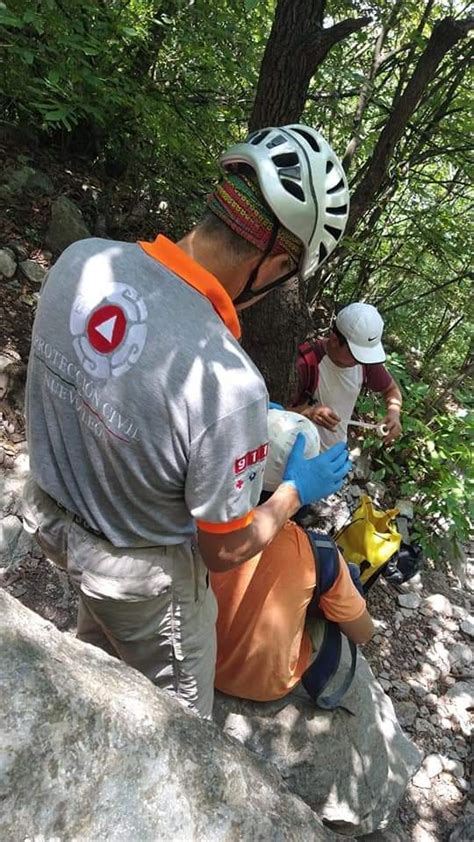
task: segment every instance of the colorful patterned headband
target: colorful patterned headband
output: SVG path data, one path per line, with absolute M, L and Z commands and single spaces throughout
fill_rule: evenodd
M 208 198 L 207 205 L 210 211 L 218 217 L 230 228 L 245 240 L 251 243 L 262 252 L 266 250 L 271 236 L 275 217 L 262 195 L 257 182 L 247 176 L 229 173 L 220 183 L 214 192 Z M 271 254 L 288 253 L 298 265 L 301 256 L 302 244 L 298 238 L 284 227 L 280 227 Z

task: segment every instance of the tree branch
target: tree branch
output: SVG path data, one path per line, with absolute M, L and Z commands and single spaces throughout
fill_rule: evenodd
M 431 295 L 440 290 L 455 283 L 460 282 L 465 279 L 474 280 L 474 273 L 468 272 L 463 275 L 458 276 L 434 287 L 420 294 L 418 293 L 413 297 L 408 298 L 384 308 L 384 313 L 397 309 L 400 307 Z
M 336 24 L 329 28 L 320 30 L 312 37 L 303 42 L 303 47 L 308 53 L 310 60 L 315 63 L 315 67 L 321 63 L 331 48 L 351 34 L 358 31 L 368 25 L 372 19 L 368 16 L 354 19 L 347 19 Z
M 324 3 L 320 0 L 278 0 L 273 25 L 262 60 L 253 109 L 249 122 L 250 131 L 269 125 L 276 125 L 299 121 L 306 102 L 309 84 L 315 72 L 332 48 L 350 34 L 357 31 L 370 22 L 370 18 L 349 19 L 335 24 L 327 29 L 323 29 Z M 310 35 L 304 36 L 309 29 Z
M 355 88 L 347 91 L 335 91 L 327 93 L 322 92 L 318 92 L 314 94 L 308 94 L 306 99 L 316 102 L 321 102 L 333 100 L 339 100 L 354 97 L 358 95 L 359 89 Z
M 370 101 L 373 89 L 373 84 L 378 72 L 384 61 L 388 58 L 388 54 L 384 53 L 383 49 L 390 29 L 396 20 L 402 4 L 402 0 L 397 0 L 387 22 L 382 24 L 374 48 L 372 64 L 369 72 L 361 88 L 358 102 L 353 120 L 352 132 L 352 136 L 346 148 L 342 163 L 345 170 L 347 171 L 354 156 L 360 144 L 362 139 L 360 131 L 364 114 Z
M 358 222 L 373 202 L 374 196 L 378 195 L 384 181 L 393 152 L 418 104 L 424 91 L 435 76 L 436 71 L 447 52 L 473 28 L 474 20 L 457 21 L 452 18 L 446 18 L 435 25 L 430 39 L 418 62 L 413 74 L 381 133 L 364 175 L 352 198 L 350 217 L 347 228 L 347 234 L 352 233 Z

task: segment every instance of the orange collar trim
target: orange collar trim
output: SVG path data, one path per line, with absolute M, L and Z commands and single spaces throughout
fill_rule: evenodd
M 178 246 L 163 235 L 158 235 L 153 243 L 139 241 L 138 245 L 151 257 L 157 260 L 208 299 L 216 312 L 236 339 L 240 339 L 241 329 L 237 314 L 231 298 L 215 276 L 206 270 Z

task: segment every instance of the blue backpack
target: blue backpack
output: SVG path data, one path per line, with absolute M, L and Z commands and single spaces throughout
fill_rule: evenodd
M 311 626 L 311 637 L 315 654 L 313 661 L 302 676 L 302 684 L 309 695 L 318 707 L 328 710 L 344 707 L 341 703 L 351 684 L 354 676 L 357 662 L 357 647 L 353 642 L 348 640 L 351 659 L 350 666 L 338 685 L 327 692 L 327 687 L 336 674 L 340 664 L 342 648 L 342 633 L 337 623 L 326 619 L 320 607 L 320 597 L 334 586 L 340 567 L 340 557 L 336 545 L 329 535 L 307 527 L 306 533 L 310 539 L 315 562 L 316 576 L 316 585 L 312 599 L 308 607 L 307 616 Z M 354 584 L 363 596 L 357 565 L 348 565 Z

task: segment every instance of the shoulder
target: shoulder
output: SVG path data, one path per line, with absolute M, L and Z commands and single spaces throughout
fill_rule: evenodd
M 317 339 L 315 340 L 308 340 L 298 346 L 298 354 L 299 362 L 304 364 L 310 354 L 313 358 L 313 362 L 318 364 L 326 354 L 326 342 L 322 339 Z
M 263 556 L 266 560 L 271 559 L 273 563 L 277 563 L 276 558 L 284 559 L 291 558 L 295 569 L 307 566 L 313 571 L 315 570 L 315 561 L 311 541 L 305 529 L 290 519 L 283 526 L 265 550 Z
M 50 270 L 51 275 L 59 275 L 65 271 L 69 274 L 80 271 L 86 278 L 93 274 L 97 280 L 97 273 L 100 272 L 101 279 L 108 277 L 112 278 L 118 273 L 131 261 L 141 261 L 141 250 L 137 244 L 91 237 L 74 242 L 63 251 Z
M 93 237 L 89 237 L 74 242 L 65 249 L 61 254 L 57 262 L 75 259 L 79 257 L 87 256 L 91 256 L 109 253 L 111 255 L 125 254 L 134 251 L 137 255 L 140 251 L 138 244 Z
M 327 354 L 326 345 L 326 339 L 316 339 L 313 344 L 314 350 L 319 362 L 323 357 Z
M 267 418 L 268 394 L 263 377 L 245 352 L 222 323 L 209 319 L 202 336 L 207 338 L 200 343 L 190 336 L 181 355 L 181 363 L 186 374 L 182 390 L 182 395 L 188 406 L 188 410 L 193 420 L 193 438 L 203 431 L 219 425 L 229 433 L 230 429 L 248 428 L 261 430 L 260 438 L 265 437 Z
M 383 363 L 378 363 L 370 365 L 364 365 L 364 384 L 370 389 L 377 392 L 383 391 L 389 387 L 392 381 L 392 377 Z

